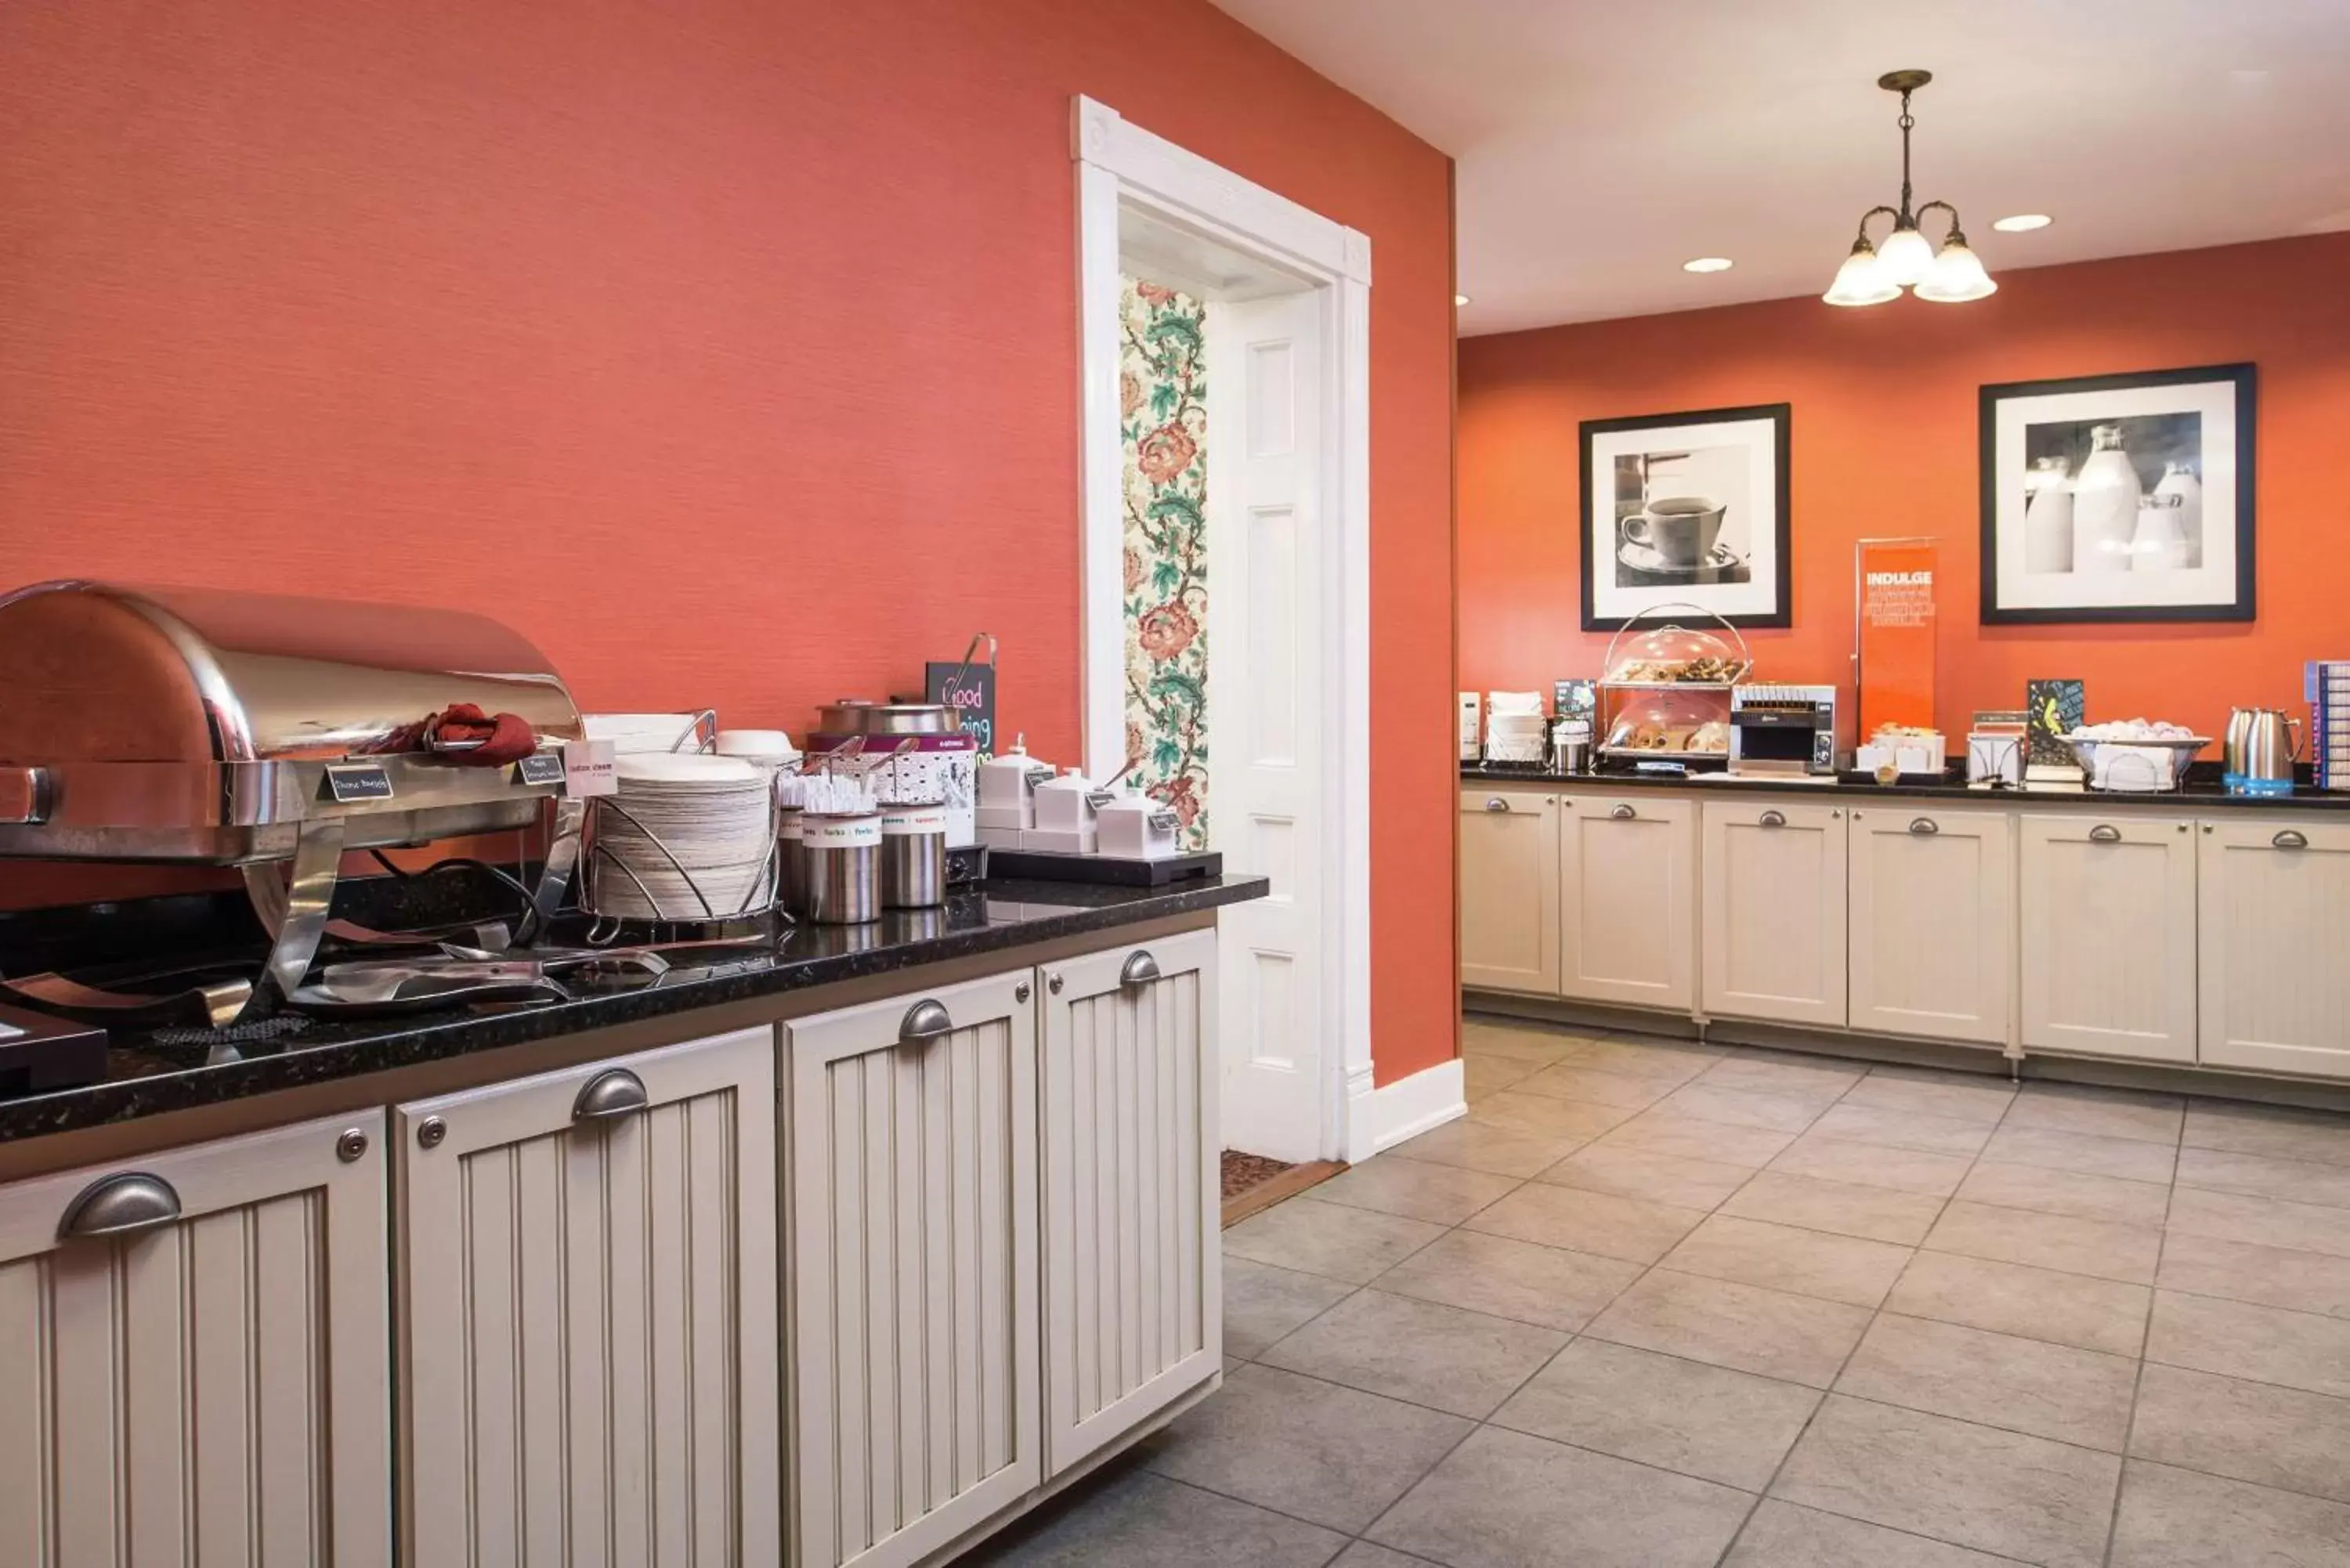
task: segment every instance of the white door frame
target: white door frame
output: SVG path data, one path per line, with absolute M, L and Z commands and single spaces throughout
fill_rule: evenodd
M 1328 696 L 1315 733 L 1322 750 L 1322 1015 L 1336 1036 L 1317 1043 L 1316 1058 L 1325 1078 L 1321 1145 L 1326 1157 L 1358 1160 L 1372 1152 L 1369 1006 L 1369 330 L 1370 239 L 1128 122 L 1108 107 L 1081 95 L 1075 99 L 1073 151 L 1077 177 L 1080 344 L 1083 705 L 1087 772 L 1100 778 L 1124 765 L 1123 447 L 1118 394 L 1121 207 L 1136 208 L 1293 274 L 1321 295 L 1326 331 L 1322 471 L 1318 481 L 1337 569 L 1327 585 L 1320 655 Z

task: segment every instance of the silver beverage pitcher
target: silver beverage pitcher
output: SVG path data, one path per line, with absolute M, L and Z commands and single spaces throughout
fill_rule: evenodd
M 2247 719 L 2243 731 L 2240 776 L 2252 784 L 2293 784 L 2300 742 L 2301 722 L 2276 709 L 2239 710 L 2236 714 Z M 2236 731 L 2235 719 L 2231 717 L 2230 733 L 2231 745 Z

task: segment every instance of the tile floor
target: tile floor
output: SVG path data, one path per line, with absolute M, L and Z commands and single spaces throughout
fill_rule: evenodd
M 1227 1380 L 1222 1390 L 1141 1449 L 980 1552 L 974 1562 L 1097 1568 L 1957 1568 L 2024 1563 L 2060 1568 L 2311 1568 L 2350 1563 L 2350 1116 L 1994 1079 L 1471 1019 L 1465 1033 L 1471 1112 L 1225 1233 Z

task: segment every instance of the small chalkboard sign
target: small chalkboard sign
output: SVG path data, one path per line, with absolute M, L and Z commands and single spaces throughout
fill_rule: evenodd
M 992 664 L 967 663 L 951 660 L 925 663 L 925 701 L 945 704 L 958 709 L 962 732 L 971 735 L 980 754 L 991 755 L 994 753 L 996 709 L 996 668 Z

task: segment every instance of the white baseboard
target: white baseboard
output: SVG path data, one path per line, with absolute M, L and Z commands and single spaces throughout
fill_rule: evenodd
M 1367 1114 L 1354 1116 L 1349 1160 L 1360 1160 L 1466 1114 L 1464 1064 L 1457 1057 L 1373 1090 L 1367 1098 Z

